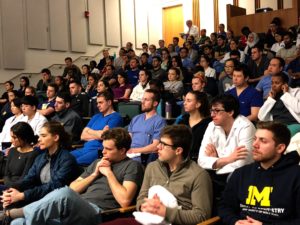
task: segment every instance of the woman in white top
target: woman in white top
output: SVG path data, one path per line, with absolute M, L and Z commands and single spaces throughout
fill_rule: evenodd
M 210 60 L 208 56 L 204 55 L 203 54 L 200 58 L 200 65 L 204 68 L 205 76 L 208 77 L 212 77 L 216 79 L 216 70 L 210 67 L 209 64 Z
M 150 88 L 149 83 L 149 82 L 151 79 L 151 75 L 150 71 L 142 69 L 141 69 L 139 73 L 139 83 L 134 87 L 131 95 L 130 96 L 130 100 L 133 101 L 141 101 L 142 98 L 145 91 L 146 90 Z
M 11 141 L 10 130 L 12 126 L 19 122 L 24 120 L 24 116 L 22 113 L 21 107 L 22 103 L 21 104 L 21 99 L 17 98 L 15 98 L 15 99 L 11 101 L 11 111 L 14 115 L 6 120 L 1 133 L 0 134 L 0 144 L 1 150 L 4 150 L 6 148 L 3 148 L 2 143 L 10 143 Z
M 278 30 L 275 34 L 275 37 L 276 43 L 273 44 L 271 48 L 271 51 L 275 53 L 276 54 L 280 49 L 285 47 L 285 45 L 283 39 L 283 33 L 279 31 Z

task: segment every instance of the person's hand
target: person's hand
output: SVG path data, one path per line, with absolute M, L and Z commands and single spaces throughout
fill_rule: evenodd
M 238 160 L 245 159 L 248 155 L 249 154 L 247 148 L 244 146 L 239 146 L 237 147 L 236 147 L 234 151 L 233 150 L 233 154 L 232 152 L 229 157 L 231 162 L 234 162 Z
M 102 161 L 102 163 L 99 167 L 99 172 L 103 175 L 107 177 L 108 176 L 110 172 L 112 172 L 111 168 L 111 164 L 108 160 L 108 158 L 104 157 L 103 157 L 101 161 Z
M 95 169 L 92 175 L 97 177 L 98 176 L 99 176 L 101 172 L 100 171 L 100 167 L 105 167 L 110 166 L 110 163 L 106 157 L 103 157 L 96 165 Z
M 284 93 L 288 92 L 289 88 L 288 84 L 284 84 L 283 83 L 282 88 L 283 93 Z
M 212 144 L 208 144 L 206 147 L 205 152 L 208 157 L 218 157 L 218 154 L 216 149 L 214 145 Z
M 9 189 L 3 192 L 2 199 L 1 201 L 3 202 L 3 208 L 5 208 L 11 204 L 22 200 L 24 199 L 24 193 L 20 192 L 16 189 L 12 188 L 9 188 Z
M 251 216 L 247 216 L 247 222 L 248 220 L 249 224 L 256 225 L 263 225 L 263 223 L 250 217 Z
M 145 201 L 141 206 L 141 210 L 142 212 L 146 212 L 150 213 L 164 217 L 165 217 L 166 213 L 166 206 L 162 204 L 162 203 L 157 195 L 158 194 L 155 194 L 152 199 L 146 198 L 145 197 Z
M 262 225 L 263 223 L 248 216 L 247 215 L 246 219 L 242 220 L 238 220 L 235 224 L 236 225 Z
M 274 100 L 276 93 L 271 89 L 269 93 L 269 97 L 273 98 Z

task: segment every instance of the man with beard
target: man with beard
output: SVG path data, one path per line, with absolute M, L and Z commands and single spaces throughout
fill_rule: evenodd
M 61 92 L 63 93 L 58 93 L 58 94 L 55 100 L 55 106 L 54 104 L 55 110 L 55 114 L 52 118 L 51 120 L 60 122 L 64 127 L 67 132 L 71 135 L 72 139 L 72 143 L 76 143 L 80 141 L 80 135 L 83 129 L 82 120 L 78 114 L 73 110 L 70 107 L 71 102 L 71 98 L 69 94 L 65 93 Z
M 284 36 L 283 40 L 285 45 L 285 47 L 279 50 L 276 54 L 277 57 L 280 57 L 284 59 L 287 66 L 292 60 L 293 60 L 296 58 L 297 54 L 297 50 L 296 45 L 293 44 L 293 34 L 289 32 L 287 32 Z
M 290 141 L 291 136 L 289 131 L 283 124 L 267 121 L 269 122 L 261 122 L 257 124 L 257 129 L 252 147 L 253 147 L 253 158 L 255 162 L 234 171 L 227 185 L 220 205 L 218 214 L 226 225 L 251 225 L 274 224 L 287 225 L 300 224 L 300 210 L 299 206 L 300 198 L 300 177 L 299 154 L 295 151 L 285 154 L 284 153 Z
M 159 143 L 160 135 L 161 130 L 166 124 L 165 120 L 159 115 L 158 115 L 156 110 L 160 100 L 160 95 L 158 91 L 151 89 L 145 90 L 145 92 L 143 97 L 141 101 L 142 105 L 141 104 L 143 113 L 134 117 L 128 126 L 128 130 L 132 138 L 132 142 L 131 147 L 128 152 L 128 156 L 144 163 L 155 160 L 154 159 L 157 155 L 157 147 Z M 141 154 L 148 154 L 144 155 L 141 159 Z

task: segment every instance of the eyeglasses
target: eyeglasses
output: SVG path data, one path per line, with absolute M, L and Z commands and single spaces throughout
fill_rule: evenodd
M 210 109 L 210 113 L 213 114 L 219 114 L 219 112 L 225 112 L 225 110 L 223 109 Z
M 168 144 L 160 140 L 159 143 L 163 149 L 165 146 L 173 148 L 176 146 Z

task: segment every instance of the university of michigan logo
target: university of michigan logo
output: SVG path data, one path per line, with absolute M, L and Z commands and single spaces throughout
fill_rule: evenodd
M 248 197 L 246 200 L 246 204 L 249 205 L 255 206 L 258 203 L 260 203 L 260 206 L 269 207 L 271 206 L 270 199 L 270 195 L 273 189 L 273 187 L 264 187 L 262 191 L 260 193 L 256 186 L 249 186 L 248 191 Z

